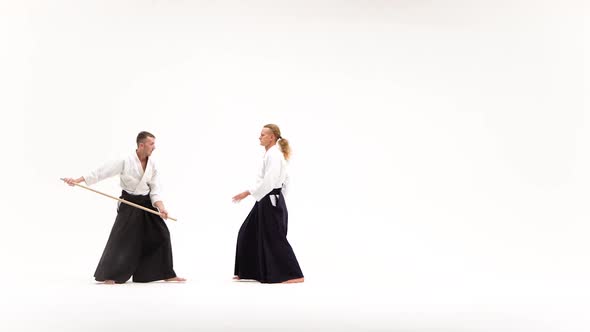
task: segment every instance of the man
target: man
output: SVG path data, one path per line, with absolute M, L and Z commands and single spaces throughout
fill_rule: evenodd
M 119 175 L 122 189 L 121 198 L 153 210 L 158 210 L 162 218 L 158 216 L 126 204 L 119 204 L 118 213 L 105 248 L 94 275 L 96 281 L 103 282 L 107 284 L 124 283 L 132 277 L 134 282 L 148 282 L 160 280 L 182 282 L 187 279 L 177 277 L 173 269 L 172 251 L 169 231 L 163 219 L 168 219 L 168 213 L 160 196 L 160 188 L 157 169 L 153 160 L 150 156 L 155 149 L 155 136 L 149 132 L 143 131 L 136 136 L 137 148 L 134 153 L 126 158 L 107 163 L 90 173 L 77 179 L 67 178 L 63 180 L 71 186 L 84 181 L 88 186 L 110 177 Z

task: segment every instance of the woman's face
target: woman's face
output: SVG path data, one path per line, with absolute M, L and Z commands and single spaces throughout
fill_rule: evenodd
M 272 132 L 269 128 L 264 127 L 261 132 L 259 139 L 260 141 L 260 145 L 267 147 L 271 146 L 274 142 L 275 138 L 273 133 Z

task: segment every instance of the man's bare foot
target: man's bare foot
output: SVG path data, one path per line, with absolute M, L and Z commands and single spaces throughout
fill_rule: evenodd
M 177 277 L 172 277 L 174 278 L 165 279 L 166 282 L 185 282 L 186 280 L 185 278 Z
M 235 277 L 234 275 L 232 279 L 235 280 L 241 280 L 239 276 L 235 275 Z
M 303 277 L 301 278 L 292 279 L 282 282 L 283 283 L 300 283 L 304 282 L 304 278 Z
M 106 280 L 102 282 L 104 283 L 102 284 L 108 284 L 112 285 L 110 284 L 115 284 L 115 281 L 113 280 Z

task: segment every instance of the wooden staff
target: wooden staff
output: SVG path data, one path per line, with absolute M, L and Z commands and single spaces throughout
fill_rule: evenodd
M 75 183 L 73 184 L 77 186 L 91 191 L 107 197 L 111 198 L 128 205 L 141 209 L 145 211 L 159 216 L 162 217 L 160 213 L 137 204 L 128 201 L 114 196 L 109 195 L 88 187 L 80 184 Z M 166 218 L 172 220 L 177 222 L 177 219 L 170 217 Z M 61 180 L 65 182 L 65 178 L 60 178 Z

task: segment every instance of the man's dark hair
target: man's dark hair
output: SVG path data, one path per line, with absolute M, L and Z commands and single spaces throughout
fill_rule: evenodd
M 141 131 L 137 136 L 136 142 L 137 144 L 138 145 L 143 142 L 144 142 L 146 138 L 150 137 L 154 138 L 156 137 L 152 134 L 146 131 Z

